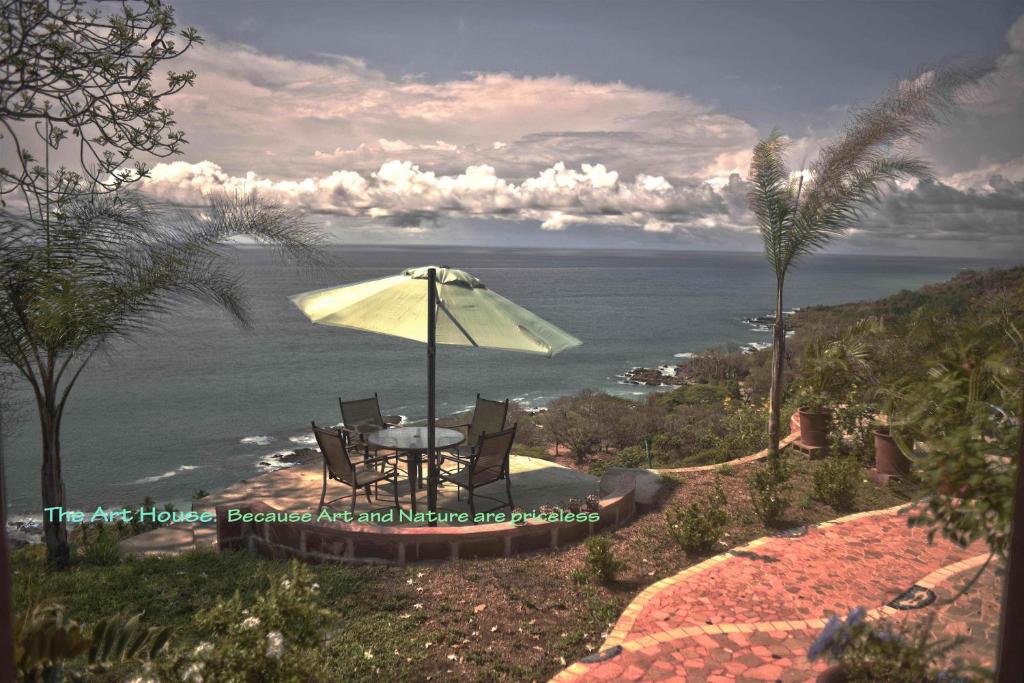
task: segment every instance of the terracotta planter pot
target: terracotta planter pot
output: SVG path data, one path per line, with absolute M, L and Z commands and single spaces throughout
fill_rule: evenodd
M 911 465 L 910 461 L 899 448 L 895 440 L 890 434 L 888 428 L 881 428 L 873 431 L 875 447 L 875 468 L 877 473 L 888 475 L 904 476 L 909 473 Z
M 816 679 L 816 683 L 847 683 L 847 677 L 839 665 L 833 665 L 819 674 Z
M 800 424 L 800 441 L 804 446 L 811 447 L 828 448 L 828 434 L 831 417 L 831 411 L 814 411 L 801 407 L 798 412 Z

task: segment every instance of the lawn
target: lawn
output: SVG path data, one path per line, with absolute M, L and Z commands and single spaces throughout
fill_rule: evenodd
M 702 559 L 685 555 L 667 533 L 664 514 L 655 509 L 611 535 L 615 555 L 624 563 L 616 580 L 606 585 L 585 577 L 586 550 L 582 545 L 553 553 L 517 558 L 397 567 L 326 565 L 313 566 L 320 606 L 327 610 L 327 636 L 323 647 L 333 680 L 371 680 L 381 677 L 404 680 L 543 680 L 599 647 L 605 633 L 631 598 L 648 585 Z M 175 626 L 174 647 L 191 647 L 205 637 L 192 626 L 194 614 L 237 592 L 246 604 L 287 573 L 287 562 L 257 559 L 245 553 L 194 552 L 168 558 L 128 558 L 97 565 L 80 560 L 67 573 L 46 572 L 41 547 L 30 547 L 14 554 L 15 596 L 19 613 L 34 595 L 66 604 L 71 617 L 87 623 L 121 610 L 144 611 L 146 624 Z M 751 508 L 745 480 L 759 464 L 730 468 L 723 474 L 709 472 L 672 476 L 661 505 L 698 500 L 718 483 L 727 496 L 728 526 L 715 554 L 768 533 Z M 819 464 L 797 456 L 791 483 L 793 504 L 785 524 L 791 526 L 828 520 L 843 514 L 811 498 L 811 477 Z M 881 487 L 865 480 L 858 495 L 854 511 L 888 507 L 908 500 L 913 491 Z

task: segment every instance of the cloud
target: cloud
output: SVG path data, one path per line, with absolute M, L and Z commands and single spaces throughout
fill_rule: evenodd
M 990 72 L 983 78 L 955 117 L 933 133 L 922 148 L 928 158 L 935 160 L 938 171 L 943 177 L 960 176 L 959 184 L 971 177 L 976 187 L 983 187 L 992 173 L 1004 173 L 997 167 L 1002 166 L 1021 168 L 1024 164 L 1024 88 L 1024 14 L 1013 23 L 1006 35 L 1006 50 L 995 58 Z
M 441 175 L 420 168 L 411 162 L 394 160 L 382 164 L 377 171 L 367 174 L 341 169 L 320 177 L 308 177 L 300 181 L 273 180 L 251 172 L 237 177 L 211 161 L 162 163 L 155 166 L 142 186 L 152 194 L 172 202 L 193 203 L 212 193 L 257 192 L 271 199 L 319 213 L 379 219 L 395 226 L 419 226 L 423 221 L 449 217 L 476 216 L 538 220 L 544 229 L 559 230 L 573 224 L 618 225 L 638 227 L 653 233 L 700 227 L 713 219 L 728 224 L 738 204 L 727 191 L 741 180 L 736 177 L 720 192 L 707 183 L 692 181 L 671 182 L 661 176 L 640 175 L 624 181 L 619 173 L 600 164 L 583 164 L 575 170 L 560 162 L 517 183 L 498 176 L 492 166 L 474 165 L 455 175 Z
M 1009 248 L 1015 250 L 1024 249 L 1024 179 L 1013 181 L 999 175 L 992 175 L 984 188 L 961 189 L 941 182 L 929 181 L 919 183 L 912 189 L 892 193 L 874 210 L 867 215 L 860 228 L 852 236 L 865 240 L 893 239 L 923 241 L 927 243 L 940 242 L 982 243 L 993 249 Z
M 571 167 L 602 163 L 631 178 L 643 172 L 672 178 L 697 176 L 720 155 L 751 148 L 757 133 L 747 122 L 683 95 L 615 83 L 597 83 L 564 76 L 523 76 L 504 73 L 477 73 L 458 79 L 430 82 L 413 77 L 392 78 L 357 59 L 324 55 L 319 63 L 268 55 L 243 44 L 211 43 L 189 52 L 184 59 L 199 75 L 196 86 L 170 99 L 169 104 L 191 142 L 186 154 L 192 159 L 212 159 L 229 172 L 239 174 L 252 170 L 266 176 L 289 177 L 326 174 L 339 166 L 366 174 L 393 160 L 409 161 L 444 175 L 457 174 L 472 165 L 489 164 L 503 177 L 524 179 L 561 161 Z
M 623 230 L 651 236 L 680 235 L 707 241 L 738 238 L 757 248 L 756 224 L 747 207 L 745 177 L 757 131 L 744 120 L 686 95 L 614 83 L 589 82 L 568 76 L 524 76 L 505 73 L 479 73 L 433 82 L 417 77 L 392 77 L 355 58 L 320 54 L 317 61 L 290 60 L 238 44 L 211 43 L 188 54 L 189 66 L 200 74 L 196 87 L 172 98 L 177 120 L 190 137 L 185 161 L 156 164 L 145 188 L 166 200 L 192 204 L 211 192 L 253 191 L 326 217 L 350 219 L 364 230 L 426 232 L 453 218 L 533 221 L 545 231 Z M 851 246 L 906 243 L 1023 246 L 1024 128 L 1024 16 L 1007 32 L 1007 46 L 964 113 L 930 138 L 923 151 L 936 161 L 939 180 L 894 188 L 851 235 Z M 793 166 L 806 165 L 825 141 L 815 133 L 793 139 L 790 157 Z

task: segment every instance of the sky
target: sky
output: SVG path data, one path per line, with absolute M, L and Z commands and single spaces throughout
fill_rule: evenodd
M 177 21 L 197 28 L 207 41 L 173 65 L 197 71 L 196 85 L 166 102 L 190 141 L 182 156 L 155 166 L 145 190 L 169 201 L 197 204 L 207 192 L 255 191 L 305 212 L 340 242 L 757 250 L 761 244 L 746 199 L 750 151 L 757 139 L 776 127 L 792 139 L 791 164 L 806 164 L 855 107 L 866 105 L 902 78 L 948 59 L 982 59 L 991 67 L 974 99 L 916 149 L 933 164 L 936 180 L 895 187 L 833 251 L 957 256 L 1003 256 L 1024 249 L 1024 7 L 1019 1 L 695 1 L 417 2 L 256 2 L 177 0 Z

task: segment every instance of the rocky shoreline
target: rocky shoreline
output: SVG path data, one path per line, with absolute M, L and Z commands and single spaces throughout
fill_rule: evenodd
M 617 376 L 622 384 L 661 387 L 681 386 L 690 383 L 687 370 L 687 362 L 677 364 L 665 365 L 654 368 L 642 367 L 634 367 Z M 775 318 L 774 313 L 743 318 L 742 322 L 748 326 L 752 332 L 769 333 L 774 329 Z M 795 318 L 800 309 L 796 308 L 782 312 L 787 338 L 793 334 L 797 326 Z M 739 349 L 744 353 L 755 353 L 772 347 L 769 341 L 754 341 L 739 345 Z M 677 354 L 678 357 L 692 358 L 694 354 Z
M 684 366 L 678 365 L 676 366 L 664 366 L 657 368 L 634 367 L 619 376 L 621 383 L 628 384 L 650 386 L 679 386 L 689 383 L 681 371 Z

